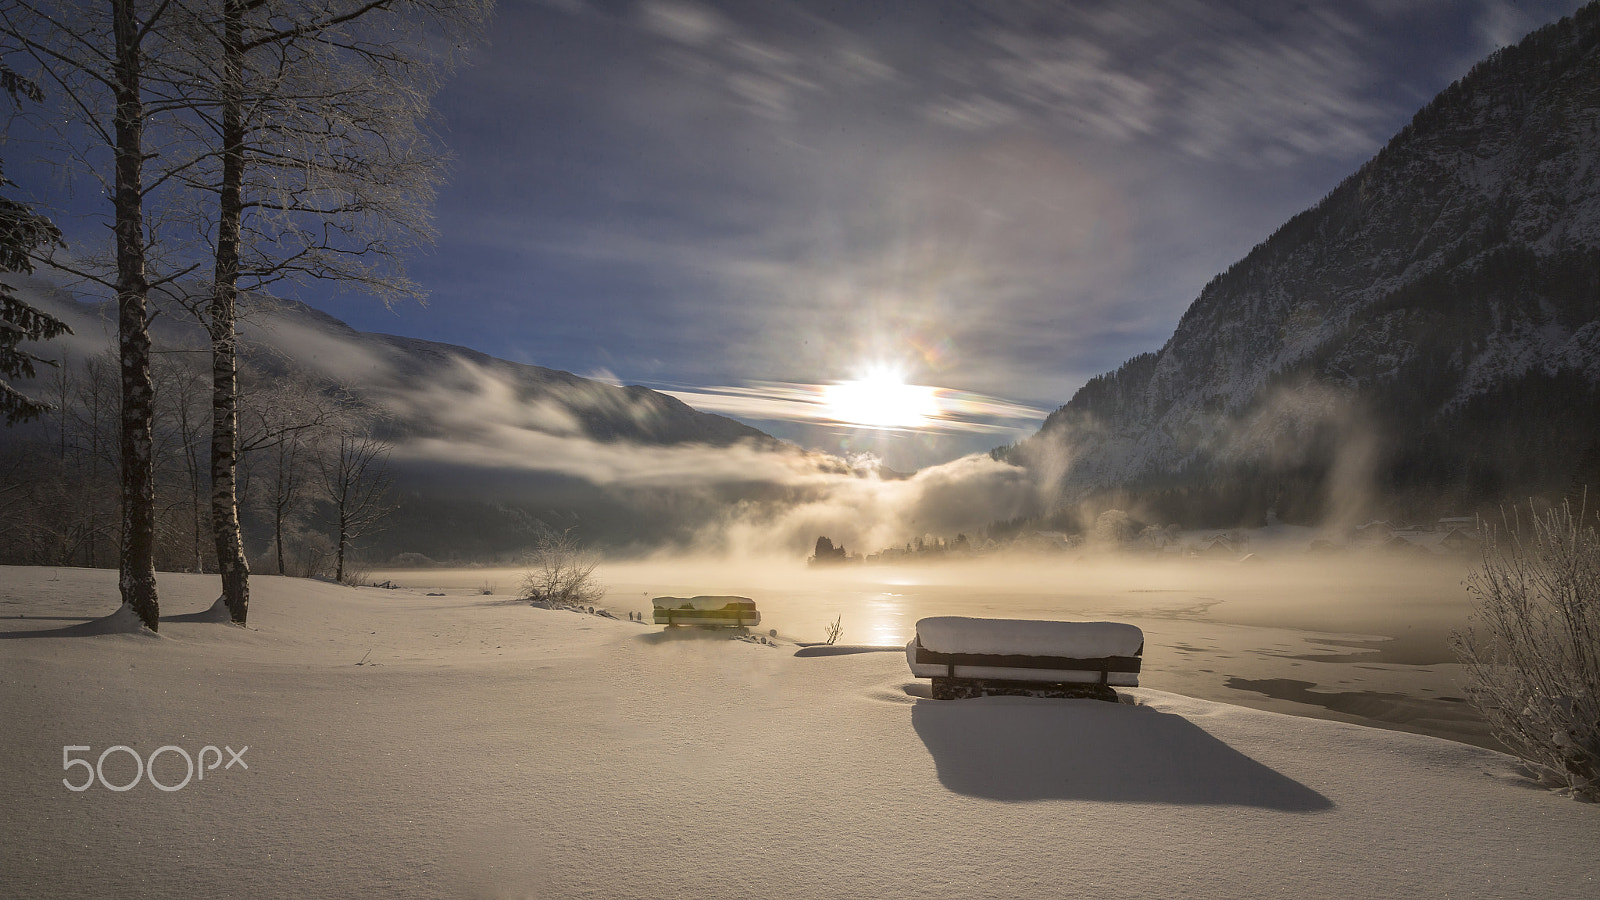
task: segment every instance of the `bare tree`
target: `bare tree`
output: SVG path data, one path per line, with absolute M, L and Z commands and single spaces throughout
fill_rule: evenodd
M 267 459 L 261 496 L 271 522 L 272 532 L 272 547 L 278 575 L 287 574 L 285 555 L 286 529 L 292 527 L 305 498 L 306 490 L 304 464 L 309 454 L 306 436 L 297 433 L 288 436 L 266 451 Z
M 288 574 L 285 539 L 299 530 L 310 499 L 308 468 L 323 433 L 339 421 L 337 403 L 319 385 L 304 378 L 284 377 L 265 382 L 243 394 L 240 407 L 241 425 L 239 439 L 242 460 L 260 456 L 259 488 L 245 491 L 242 479 L 240 497 L 255 495 L 254 508 L 265 512 L 272 526 L 272 548 L 277 574 Z
M 492 0 L 112 0 L 110 19 L 90 0 L 10 0 L 0 10 L 3 53 L 23 55 L 62 89 L 72 133 L 61 142 L 77 167 L 96 174 L 114 199 L 115 279 L 79 259 L 50 257 L 58 268 L 114 289 L 119 301 L 119 358 L 123 365 L 123 595 L 150 627 L 157 627 L 153 565 L 155 502 L 147 303 L 150 293 L 199 268 L 184 247 L 207 245 L 214 277 L 204 303 L 194 304 L 212 342 L 211 510 L 223 594 L 235 622 L 246 621 L 249 580 L 238 518 L 238 436 L 237 298 L 240 291 L 300 276 L 353 282 L 388 299 L 420 293 L 405 276 L 399 253 L 409 246 L 431 240 L 428 211 L 443 154 L 423 126 L 430 97 L 444 74 L 481 27 Z M 195 204 L 192 192 L 215 199 L 215 216 L 201 212 L 190 230 L 197 243 L 166 247 L 174 262 L 151 275 L 156 233 L 147 226 L 149 211 L 212 210 L 211 204 Z M 153 153 L 149 140 L 150 125 L 159 121 L 171 153 Z M 190 193 L 164 205 L 151 203 L 157 189 Z M 110 171 L 95 153 L 74 138 L 110 151 Z
M 159 352 L 152 370 L 156 393 L 155 415 L 158 482 L 162 484 L 169 499 L 163 511 L 173 513 L 173 536 L 183 547 L 182 552 L 164 554 L 172 561 L 181 560 L 180 566 L 195 572 L 206 572 L 207 550 L 210 536 L 206 455 L 209 430 L 209 403 L 207 379 L 186 359 L 182 351 Z
M 388 468 L 389 443 L 373 434 L 373 418 L 353 410 L 333 431 L 319 456 L 315 469 L 318 493 L 326 506 L 335 544 L 335 579 L 343 583 L 351 553 L 359 539 L 375 532 L 394 507 L 387 498 L 393 480 Z
M 209 162 L 186 173 L 186 184 L 216 197 L 216 214 L 205 223 L 215 262 L 211 291 L 199 315 L 210 335 L 213 361 L 212 518 L 224 598 L 234 623 L 247 621 L 249 572 L 240 534 L 237 476 L 239 453 L 237 334 L 238 298 L 241 289 L 259 289 L 286 278 L 309 276 L 355 284 L 388 300 L 421 293 L 405 275 L 399 253 L 408 246 L 431 241 L 428 213 L 443 157 L 421 126 L 431 96 L 461 45 L 481 27 L 492 0 L 288 0 L 270 5 L 251 0 L 181 0 L 186 32 L 193 38 L 187 67 L 194 71 L 196 140 L 214 149 Z
M 118 307 L 118 352 L 121 407 L 119 447 L 122 527 L 119 560 L 121 598 L 150 630 L 159 628 L 159 607 L 154 563 L 156 524 L 149 296 L 152 291 L 188 273 L 192 268 L 153 275 L 146 205 L 153 191 L 190 164 L 180 151 L 161 157 L 160 172 L 146 172 L 146 163 L 157 156 L 147 137 L 158 120 L 182 107 L 181 80 L 156 63 L 170 47 L 165 40 L 173 0 L 110 0 L 105 4 L 84 0 L 9 0 L 0 6 L 0 53 L 32 63 L 37 71 L 24 73 L 61 100 L 51 121 L 61 123 L 62 154 L 99 179 L 112 201 L 111 229 L 114 241 L 114 276 L 51 252 L 43 257 L 49 264 L 114 290 Z
M 118 433 L 119 366 L 113 350 L 109 349 L 76 365 L 64 358 L 51 389 L 58 408 L 57 470 L 42 515 L 51 523 L 47 530 L 54 537 L 51 563 L 67 565 L 105 566 L 116 562 L 110 551 L 116 544 L 117 485 L 119 478 Z

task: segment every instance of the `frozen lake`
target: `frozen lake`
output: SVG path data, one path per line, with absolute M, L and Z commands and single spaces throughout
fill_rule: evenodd
M 842 620 L 841 644 L 900 647 L 912 637 L 917 619 L 934 615 L 1124 621 L 1140 626 L 1147 636 L 1141 685 L 1249 707 L 1368 724 L 1496 747 L 1459 685 L 1460 670 L 1447 643 L 1451 631 L 1466 626 L 1473 604 L 1462 583 L 1474 563 L 1470 560 L 1405 560 L 1361 555 L 1241 564 L 1157 558 L 1088 561 L 1020 559 L 809 569 L 799 563 L 665 560 L 606 563 L 596 573 L 608 589 L 603 605 L 615 613 L 650 612 L 652 597 L 733 594 L 754 598 L 763 614 L 762 628 L 797 641 L 821 641 L 835 617 Z M 514 595 L 522 579 L 522 569 L 463 568 L 377 571 L 372 578 L 412 589 Z

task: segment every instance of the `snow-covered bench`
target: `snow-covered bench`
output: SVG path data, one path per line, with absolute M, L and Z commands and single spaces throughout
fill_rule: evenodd
M 748 598 L 732 596 L 697 596 L 692 598 L 660 597 L 653 600 L 654 623 L 672 625 L 753 626 L 760 624 L 760 615 L 753 600 Z
M 1144 641 L 1141 629 L 1130 624 L 1106 622 L 1069 622 L 972 618 L 949 616 L 920 619 L 915 636 L 906 646 L 907 659 L 914 676 L 930 678 L 935 699 L 955 699 L 992 694 L 1014 694 L 1056 697 L 1089 697 L 1117 701 L 1114 687 L 1137 687 Z

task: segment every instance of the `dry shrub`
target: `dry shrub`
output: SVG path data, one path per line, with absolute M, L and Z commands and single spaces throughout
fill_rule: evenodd
M 527 558 L 528 569 L 524 574 L 519 598 L 535 604 L 551 607 L 570 607 L 589 606 L 599 602 L 605 594 L 605 588 L 596 581 L 593 574 L 599 563 L 599 556 L 583 550 L 569 532 L 548 532 L 540 537 L 535 549 Z
M 1454 647 L 1468 673 L 1468 693 L 1499 739 L 1530 766 L 1543 782 L 1582 799 L 1600 800 L 1600 538 L 1590 518 L 1566 504 L 1543 513 L 1532 511 L 1527 521 L 1509 520 L 1503 534 L 1491 534 L 1485 545 L 1483 565 L 1466 582 L 1479 604 L 1469 628 L 1454 635 Z

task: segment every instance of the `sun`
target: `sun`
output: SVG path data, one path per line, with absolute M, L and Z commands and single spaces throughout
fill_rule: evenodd
M 930 424 L 939 412 L 935 387 L 906 384 L 900 375 L 880 371 L 858 380 L 837 383 L 823 387 L 823 400 L 830 418 L 839 422 L 870 428 L 916 428 Z

